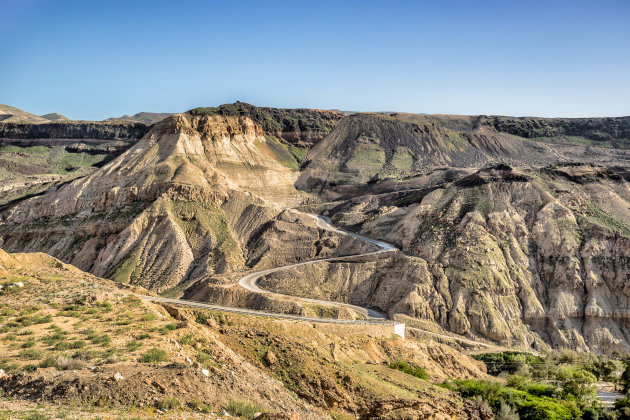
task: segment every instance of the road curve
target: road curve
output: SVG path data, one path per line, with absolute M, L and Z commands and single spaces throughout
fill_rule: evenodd
M 375 310 L 338 302 L 333 302 L 307 298 L 301 298 L 290 296 L 291 298 L 320 304 L 350 307 L 368 319 L 358 320 L 323 318 L 314 318 L 288 314 L 267 312 L 234 307 L 230 307 L 195 301 L 159 297 L 136 294 L 136 296 L 149 301 L 214 310 L 232 313 L 267 317 L 320 323 L 341 324 L 365 324 L 369 325 L 380 324 L 387 324 L 396 325 L 402 323 L 391 320 L 387 320 L 385 315 Z M 248 274 L 239 279 L 239 285 L 250 291 L 257 293 L 274 294 L 282 296 L 288 296 L 270 292 L 261 288 L 257 284 L 258 279 L 265 275 L 282 270 L 323 261 L 331 262 L 348 260 L 353 257 L 375 255 L 398 250 L 395 246 L 350 232 L 343 231 L 330 225 L 330 220 L 323 216 L 308 214 L 316 220 L 317 226 L 323 229 L 335 232 L 342 235 L 351 236 L 379 247 L 379 251 L 357 254 L 348 256 L 318 259 L 260 271 Z M 503 351 L 501 347 L 457 336 L 437 333 L 413 327 L 413 330 L 434 336 L 490 348 L 494 347 Z
M 334 227 L 330 224 L 330 219 L 319 215 L 307 214 L 315 220 L 319 228 L 337 233 L 346 236 L 350 236 L 377 246 L 380 250 L 370 252 L 350 255 L 348 256 L 317 259 L 259 271 L 248 274 L 239 279 L 239 285 L 247 290 L 257 293 L 270 294 L 281 296 L 285 296 L 307 302 L 326 305 L 343 306 L 350 308 L 368 319 L 378 319 L 382 320 L 387 319 L 386 315 L 372 309 L 344 303 L 307 298 L 285 295 L 268 291 L 259 287 L 257 283 L 260 278 L 266 275 L 276 272 L 319 262 L 331 262 L 347 260 L 348 258 L 381 254 L 398 250 L 396 247 L 385 242 L 379 241 L 354 233 L 341 230 Z

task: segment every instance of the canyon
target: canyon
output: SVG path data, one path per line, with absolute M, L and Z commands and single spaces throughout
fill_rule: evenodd
M 143 113 L 102 122 L 56 121 L 11 117 L 0 123 L 0 161 L 4 183 L 0 208 L 0 249 L 0 260 L 12 274 L 29 270 L 15 262 L 46 253 L 53 266 L 67 267 L 79 278 L 162 296 L 312 317 L 358 318 L 349 309 L 308 304 L 292 296 L 368 307 L 415 328 L 505 348 L 542 352 L 560 348 L 609 355 L 630 353 L 630 273 L 630 182 L 629 162 L 630 118 L 559 119 L 384 113 L 355 113 L 319 110 L 262 108 L 239 102 L 175 114 Z M 447 345 L 415 338 L 391 348 L 382 339 L 344 345 L 345 356 L 334 352 L 338 342 L 330 335 L 325 338 L 284 321 L 264 322 L 255 317 L 239 316 L 219 340 L 258 368 L 261 355 L 252 350 L 247 325 L 264 335 L 272 329 L 278 338 L 276 350 L 289 352 L 289 339 L 299 331 L 301 357 L 315 352 L 318 365 L 296 372 L 289 357 L 280 371 L 269 368 L 292 391 L 309 384 L 302 398 L 314 406 L 300 413 L 309 419 L 308 410 L 335 409 L 361 417 L 417 411 L 421 405 L 390 395 L 385 399 L 356 379 L 363 374 L 392 377 L 366 363 L 406 357 L 426 367 L 436 379 L 456 376 L 485 378 L 484 369 L 469 358 L 457 366 L 453 359 L 468 357 Z M 237 280 L 250 272 L 307 261 L 372 252 L 371 244 L 320 226 L 308 213 L 327 215 L 334 226 L 394 245 L 400 250 L 382 257 L 322 261 L 264 275 L 257 285 L 278 295 L 262 295 L 240 287 Z M 348 384 L 324 384 L 316 369 L 332 369 L 322 349 L 332 345 L 332 360 L 347 360 Z M 446 408 L 451 403 L 465 406 L 466 418 L 488 418 L 479 407 L 450 393 L 433 413 L 448 418 L 458 415 Z M 191 321 L 195 314 L 167 308 L 168 316 Z M 355 358 L 361 359 L 361 372 L 349 367 Z M 432 388 L 417 395 L 442 395 Z M 287 405 L 297 409 L 287 393 Z M 354 406 L 358 394 L 365 403 Z

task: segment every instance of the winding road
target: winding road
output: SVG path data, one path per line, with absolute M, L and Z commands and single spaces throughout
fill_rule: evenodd
M 263 289 L 257 283 L 260 278 L 266 275 L 283 270 L 287 270 L 297 267 L 322 262 L 346 261 L 353 258 L 375 255 L 398 251 L 397 247 L 385 242 L 376 240 L 354 233 L 335 228 L 327 217 L 313 214 L 307 214 L 316 221 L 316 225 L 321 229 L 352 237 L 377 246 L 378 250 L 369 252 L 337 257 L 317 259 L 249 273 L 238 280 L 238 284 L 245 289 L 252 292 L 290 298 L 294 300 L 330 306 L 342 306 L 347 307 L 362 315 L 365 319 L 350 320 L 348 319 L 316 318 L 288 314 L 268 312 L 242 308 L 230 307 L 195 301 L 140 295 L 136 295 L 144 299 L 157 302 L 222 311 L 232 313 L 311 322 L 317 323 L 340 324 L 387 324 L 405 326 L 402 323 L 387 319 L 386 315 L 373 309 L 344 303 L 285 295 Z M 494 345 L 453 335 L 437 333 L 416 328 L 410 328 L 428 335 L 461 342 L 465 344 L 482 346 L 489 351 L 504 351 L 505 349 Z
M 296 300 L 330 306 L 342 306 L 347 307 L 362 315 L 365 319 L 350 320 L 348 319 L 316 318 L 288 314 L 267 312 L 242 308 L 223 306 L 202 302 L 151 296 L 136 294 L 140 298 L 151 301 L 176 305 L 201 308 L 233 313 L 284 319 L 288 319 L 320 323 L 345 324 L 389 324 L 396 325 L 401 323 L 389 320 L 385 315 L 373 309 L 342 303 L 284 295 L 268 291 L 259 287 L 256 282 L 263 276 L 279 271 L 314 263 L 326 261 L 330 262 L 347 260 L 351 258 L 361 257 L 397 251 L 396 247 L 390 244 L 365 237 L 361 235 L 337 229 L 330 225 L 330 220 L 323 216 L 308 214 L 314 219 L 319 228 L 337 233 L 346 236 L 350 236 L 377 246 L 379 250 L 339 257 L 317 259 L 259 271 L 247 274 L 238 280 L 239 285 L 245 289 L 257 293 L 268 294 L 286 297 Z
M 245 289 L 256 293 L 269 294 L 280 296 L 287 296 L 280 294 L 268 291 L 259 287 L 257 281 L 262 277 L 272 273 L 306 265 L 322 262 L 331 262 L 347 260 L 348 258 L 375 255 L 399 250 L 392 245 L 384 242 L 365 237 L 361 235 L 341 230 L 332 226 L 329 219 L 323 216 L 307 214 L 315 220 L 319 228 L 346 236 L 350 236 L 377 246 L 379 250 L 366 253 L 355 254 L 348 256 L 317 259 L 259 271 L 247 275 L 239 279 L 239 285 Z M 298 300 L 311 303 L 336 306 L 342 306 L 350 308 L 368 319 L 378 319 L 383 320 L 388 318 L 385 315 L 375 310 L 345 303 L 291 296 L 293 300 Z

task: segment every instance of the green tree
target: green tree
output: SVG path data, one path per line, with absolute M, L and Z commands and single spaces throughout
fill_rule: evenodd
M 565 370 L 566 374 L 566 378 L 562 384 L 563 392 L 566 396 L 574 396 L 576 400 L 581 401 L 585 403 L 596 398 L 596 392 L 597 388 L 595 384 L 597 382 L 597 378 L 593 374 L 582 368 L 569 368 Z

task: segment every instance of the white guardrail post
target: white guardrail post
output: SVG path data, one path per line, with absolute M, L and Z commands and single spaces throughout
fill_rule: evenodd
M 394 334 L 400 336 L 404 341 L 405 337 L 405 330 L 406 326 L 405 323 L 396 323 L 394 326 Z

